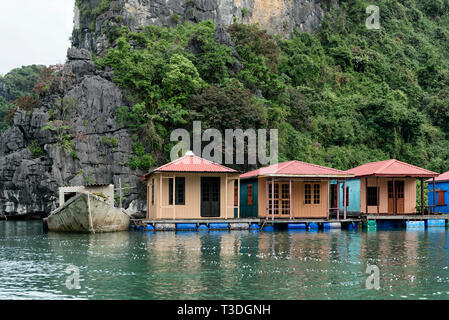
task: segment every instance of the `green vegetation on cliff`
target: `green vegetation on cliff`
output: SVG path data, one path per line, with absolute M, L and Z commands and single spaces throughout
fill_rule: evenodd
M 96 62 L 101 67 L 113 67 L 116 77 L 115 82 L 127 90 L 129 106 L 121 108 L 118 117 L 136 132 L 136 143 L 146 148 L 139 154 L 168 154 L 172 145 L 169 141 L 169 133 L 173 128 L 184 127 L 191 130 L 191 120 L 203 120 L 203 128 L 279 128 L 281 160 L 296 159 L 346 169 L 370 161 L 395 158 L 441 172 L 449 169 L 449 22 L 448 1 L 386 0 L 377 1 L 381 14 L 381 30 L 369 30 L 365 27 L 367 0 L 340 1 L 339 7 L 330 10 L 316 35 L 295 32 L 289 40 L 271 36 L 256 26 L 235 24 L 227 29 L 235 44 L 235 49 L 214 42 L 214 23 L 182 24 L 174 28 L 148 27 L 138 32 L 130 32 L 127 28 L 116 29 L 110 37 L 117 40 L 117 46 Z M 145 166 L 152 161 L 136 161 L 135 166 Z
M 0 76 L 0 134 L 4 132 L 9 126 L 8 119 L 6 119 L 11 110 L 15 108 L 14 101 L 20 98 L 23 101 L 27 100 L 29 101 L 37 95 L 32 92 L 34 87 L 40 76 L 43 66 L 32 65 L 14 69 L 4 76 Z

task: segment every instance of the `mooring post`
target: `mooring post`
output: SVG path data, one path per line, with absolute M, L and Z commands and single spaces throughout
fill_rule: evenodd
M 122 209 L 122 189 L 121 182 L 121 178 L 119 178 L 119 198 L 120 196 L 119 203 L 120 201 L 119 205 L 119 208 Z
M 436 190 L 435 177 L 433 177 L 433 212 L 435 215 L 436 211 Z
M 421 214 L 424 215 L 424 183 L 423 178 L 420 179 L 421 183 L 420 185 L 421 187 Z
M 345 177 L 344 182 L 344 197 L 343 201 L 344 207 L 344 220 L 348 219 L 347 218 L 347 199 L 349 196 L 347 190 L 347 182 Z

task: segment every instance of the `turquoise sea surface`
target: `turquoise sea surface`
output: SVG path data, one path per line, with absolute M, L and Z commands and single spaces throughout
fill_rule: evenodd
M 41 221 L 0 222 L 0 299 L 235 299 L 449 299 L 449 232 L 444 228 L 432 228 L 420 230 L 350 231 L 340 230 L 309 232 L 300 231 L 258 232 L 243 231 L 221 232 L 163 232 L 157 233 L 129 232 L 90 235 L 43 233 Z M 379 271 L 379 289 L 369 289 L 373 274 L 366 271 L 369 266 L 376 266 Z M 75 286 L 77 278 L 80 286 Z

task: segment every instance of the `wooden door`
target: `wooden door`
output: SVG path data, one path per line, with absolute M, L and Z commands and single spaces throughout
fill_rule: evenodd
M 394 200 L 393 183 L 392 181 L 388 181 L 388 213 L 394 214 Z
M 201 217 L 205 217 L 209 218 L 216 217 L 220 217 L 220 178 L 211 178 L 201 178 Z
M 331 187 L 331 199 L 330 208 L 332 209 L 336 209 L 338 206 L 337 200 L 338 184 L 332 184 Z
M 392 214 L 394 213 L 394 209 L 395 203 L 396 201 L 396 214 L 400 214 L 404 213 L 405 209 L 404 210 L 405 206 L 404 200 L 405 196 L 403 195 L 405 194 L 404 189 L 405 184 L 404 181 L 395 181 L 394 183 L 395 187 L 395 191 L 394 193 L 393 186 L 393 182 L 389 180 L 388 185 L 388 212 Z
M 403 214 L 404 212 L 404 181 L 396 181 L 395 185 L 396 191 L 397 214 Z

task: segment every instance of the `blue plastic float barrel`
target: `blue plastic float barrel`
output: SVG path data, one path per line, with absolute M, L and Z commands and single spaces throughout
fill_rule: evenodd
M 445 227 L 446 223 L 447 222 L 443 219 L 428 219 L 427 222 L 427 227 Z
M 317 223 L 311 222 L 313 223 L 309 223 L 308 226 L 308 230 L 311 231 L 315 231 L 319 229 L 319 227 L 318 223 Z
M 259 226 L 257 223 L 253 223 L 252 225 L 251 223 L 250 230 L 259 230 L 260 227 Z
M 147 224 L 147 226 L 145 228 L 146 231 L 154 231 L 155 229 L 153 225 L 149 224 Z
M 231 223 L 230 225 L 230 229 L 233 230 L 248 230 L 249 228 L 249 224 L 247 223 Z
M 406 221 L 406 227 L 407 229 L 416 228 L 425 228 L 425 222 L 423 221 Z
M 197 227 L 198 226 L 194 223 L 178 223 L 176 226 L 176 230 L 179 231 L 196 231 Z
M 303 230 L 307 229 L 307 227 L 306 223 L 289 223 L 287 227 L 289 228 L 287 229 L 296 230 Z
M 264 226 L 262 230 L 262 231 L 269 232 L 273 232 L 274 230 L 274 226 Z
M 339 222 L 325 222 L 327 223 L 323 223 L 323 227 L 325 230 L 336 229 L 341 229 L 341 223 Z
M 367 225 L 368 229 L 377 229 L 377 222 L 373 220 L 369 220 L 371 221 L 368 221 Z
M 159 223 L 155 225 L 155 229 L 158 231 L 175 231 L 176 229 L 176 225 L 174 224 L 165 224 Z
M 349 224 L 348 223 L 347 227 L 349 230 L 353 230 L 358 228 L 358 224 L 357 222 L 353 222 Z
M 198 227 L 198 231 L 209 231 L 209 229 L 207 225 L 203 224 L 202 224 Z
M 210 223 L 209 226 L 210 230 L 228 230 L 229 228 L 229 223 Z

